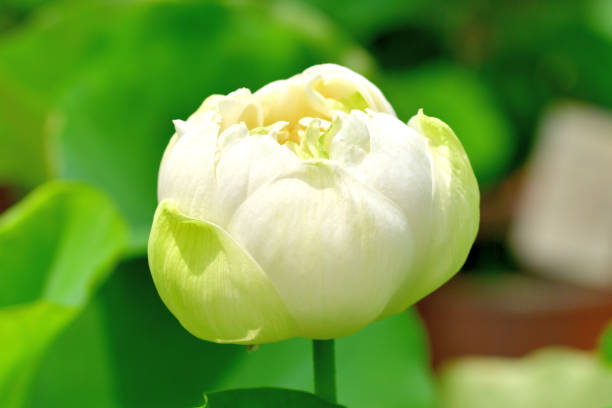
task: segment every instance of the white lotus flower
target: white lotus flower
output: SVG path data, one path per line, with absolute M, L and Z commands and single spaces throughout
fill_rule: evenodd
M 348 335 L 374 321 L 403 310 L 447 281 L 463 264 L 477 232 L 479 213 L 479 191 L 470 163 L 458 139 L 447 125 L 420 112 L 406 125 L 396 118 L 393 110 L 378 88 L 361 76 L 344 67 L 330 64 L 315 66 L 287 80 L 276 81 L 253 93 L 244 88 L 225 96 L 211 95 L 187 121 L 175 121 L 176 132 L 165 152 L 159 175 L 159 203 L 149 242 L 149 262 L 154 281 L 162 300 L 186 329 L 199 338 L 217 342 L 249 344 L 271 342 L 296 336 L 324 339 Z

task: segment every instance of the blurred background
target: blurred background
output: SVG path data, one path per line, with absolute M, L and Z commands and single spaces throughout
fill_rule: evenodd
M 172 119 L 185 118 L 210 94 L 228 92 L 244 86 L 254 90 L 273 80 L 288 77 L 316 63 L 337 62 L 358 71 L 378 85 L 405 122 L 420 109 L 449 123 L 468 153 L 481 188 L 481 224 L 478 238 L 461 273 L 404 314 L 388 318 L 337 342 L 339 402 L 349 407 L 602 407 L 612 404 L 612 330 L 604 331 L 612 316 L 612 1 L 504 0 L 491 3 L 483 0 L 271 1 L 92 0 L 4 0 L 0 5 L 0 212 L 0 366 L 0 407 L 190 407 L 203 403 L 202 392 L 237 387 L 275 386 L 312 391 L 310 342 L 299 338 L 248 351 L 240 346 L 222 346 L 197 340 L 184 331 L 158 299 L 146 264 L 146 242 L 156 202 L 157 168 L 172 131 Z

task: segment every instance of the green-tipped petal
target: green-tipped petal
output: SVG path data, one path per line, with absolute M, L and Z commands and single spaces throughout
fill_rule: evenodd
M 187 217 L 179 213 L 173 204 L 167 200 L 161 202 L 156 212 L 149 242 L 149 259 L 151 272 L 158 291 L 165 304 L 187 330 L 197 337 L 207 340 L 222 343 L 256 344 L 270 342 L 292 337 L 297 334 L 294 321 L 273 285 L 253 258 L 237 244 L 229 234 L 216 225 Z
M 477 182 L 468 158 L 460 142 L 450 127 L 439 119 L 426 116 L 421 110 L 407 124 L 425 137 L 431 164 L 432 189 L 431 194 L 431 222 L 426 225 L 430 232 L 427 251 L 421 259 L 418 273 L 415 280 L 407 280 L 397 291 L 380 317 L 384 317 L 399 312 L 433 291 L 444 283 L 461 268 L 475 239 L 479 224 L 479 191 Z
M 445 282 L 462 267 L 477 234 L 479 223 L 479 203 L 480 197 L 478 185 L 470 163 L 462 145 L 450 127 L 439 119 L 427 116 L 421 111 L 409 121 L 409 125 L 423 134 L 427 139 L 432 162 L 433 200 L 433 216 L 432 241 L 427 264 L 419 281 L 413 289 L 409 304 L 432 292 Z

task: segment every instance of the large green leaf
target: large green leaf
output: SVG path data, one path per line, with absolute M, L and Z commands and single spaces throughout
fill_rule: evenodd
M 285 408 L 289 407 L 294 408 L 338 408 L 341 406 L 330 403 L 306 392 L 277 388 L 255 388 L 253 389 L 240 389 L 208 393 L 205 396 L 205 404 L 200 408 L 237 408 L 241 407 L 256 408 Z
M 114 374 L 115 366 L 111 358 L 112 351 L 107 329 L 105 306 L 100 296 L 96 296 L 87 305 L 75 320 L 66 327 L 48 347 L 33 377 L 23 407 L 34 408 L 43 406 L 69 408 L 110 408 L 121 407 L 119 391 L 120 387 Z M 114 281 L 116 274 L 113 274 L 109 279 Z M 99 292 L 107 291 L 103 286 Z
M 145 260 L 140 259 L 122 263 L 108 280 L 82 314 L 52 345 L 46 354 L 28 392 L 27 407 L 33 408 L 43 406 L 69 408 L 118 408 L 145 407 L 150 408 L 193 407 L 201 403 L 203 390 L 220 388 L 220 379 L 232 368 L 244 347 L 211 343 L 200 340 L 188 333 L 168 311 L 157 295 Z
M 23 201 L 5 213 L 0 220 L 0 274 L 2 282 L 0 290 L 0 407 L 20 407 L 30 379 L 41 356 L 49 344 L 74 318 L 85 304 L 98 283 L 104 280 L 124 247 L 126 235 L 126 228 L 117 211 L 105 195 L 90 187 L 78 184 L 56 182 L 42 186 Z
M 366 55 L 333 29 L 319 16 L 283 5 L 229 5 L 225 2 L 168 1 L 132 2 L 54 8 L 35 19 L 0 45 L 0 77 L 18 89 L 33 93 L 46 103 L 48 111 L 41 134 L 28 135 L 29 140 L 38 137 L 39 145 L 48 140 L 52 174 L 63 178 L 85 180 L 108 192 L 116 201 L 131 226 L 130 247 L 137 252 L 143 252 L 156 203 L 156 177 L 161 155 L 173 131 L 171 120 L 188 117 L 209 94 L 228 92 L 244 86 L 254 89 L 274 80 L 292 75 L 315 63 L 336 61 L 363 68 L 369 61 Z M 39 118 L 25 117 L 21 119 L 35 123 Z M 0 110 L 11 101 L 0 101 Z M 32 64 L 33 54 L 40 63 Z M 20 141 L 20 133 L 13 138 Z
M 510 124 L 500 109 L 490 90 L 472 73 L 464 69 L 448 64 L 437 63 L 424 66 L 414 70 L 389 74 L 383 80 L 381 88 L 394 107 L 400 119 L 407 121 L 422 108 L 427 115 L 439 118 L 449 125 L 454 131 L 464 147 L 480 184 L 485 186 L 497 181 L 506 173 L 513 158 L 516 143 Z

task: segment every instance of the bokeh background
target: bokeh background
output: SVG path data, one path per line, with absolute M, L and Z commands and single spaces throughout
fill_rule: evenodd
M 156 175 L 161 156 L 172 132 L 172 119 L 185 118 L 209 95 L 247 87 L 254 90 L 273 80 L 288 77 L 316 63 L 336 62 L 357 70 L 379 86 L 405 122 L 420 109 L 451 124 L 470 157 L 482 193 L 480 233 L 463 270 L 455 278 L 407 312 L 382 321 L 337 342 L 339 402 L 349 407 L 479 408 L 484 407 L 603 407 L 612 403 L 612 334 L 602 335 L 612 316 L 612 4 L 609 0 L 432 1 L 428 0 L 174 1 L 168 0 L 4 0 L 0 5 L 0 211 L 0 354 L 0 407 L 190 407 L 203 403 L 202 392 L 237 387 L 275 386 L 312 391 L 311 344 L 302 338 L 264 346 L 255 351 L 199 341 L 183 330 L 158 299 L 146 264 L 146 242 L 156 203 Z

